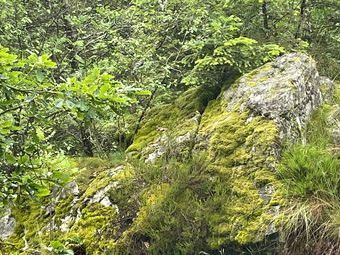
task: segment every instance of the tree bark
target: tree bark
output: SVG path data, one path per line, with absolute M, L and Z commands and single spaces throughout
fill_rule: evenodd
M 133 141 L 140 128 L 140 125 L 145 116 L 147 110 L 150 108 L 151 104 L 152 101 L 156 93 L 158 88 L 156 87 L 153 91 L 151 95 L 148 100 L 148 101 L 143 110 L 138 120 L 136 127 L 135 127 L 133 135 L 131 141 Z
M 80 126 L 80 130 L 81 140 L 83 145 L 83 149 L 85 156 L 89 157 L 93 157 L 94 155 L 93 147 L 93 143 L 92 143 L 90 134 L 87 127 L 83 121 Z
M 307 1 L 309 0 L 302 0 L 300 4 L 300 19 L 295 35 L 295 39 L 301 38 L 301 32 L 302 32 L 306 17 L 307 6 L 308 2 Z
M 267 1 L 263 1 L 262 6 L 263 23 L 263 25 L 266 36 L 268 36 L 269 29 L 271 28 L 269 28 L 268 15 L 268 8 Z

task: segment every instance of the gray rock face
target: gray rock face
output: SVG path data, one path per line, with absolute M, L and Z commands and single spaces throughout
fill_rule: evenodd
M 186 123 L 191 123 L 189 129 L 183 129 L 180 127 L 173 132 L 180 132 L 177 136 L 173 137 L 169 137 L 166 133 L 167 129 L 165 128 L 158 128 L 157 131 L 159 132 L 160 136 L 156 141 L 145 148 L 142 152 L 145 156 L 145 162 L 150 163 L 154 163 L 156 159 L 161 157 L 166 154 L 169 149 L 171 150 L 173 154 L 183 154 L 184 150 L 188 150 L 192 143 L 195 139 L 196 135 L 199 125 L 199 120 L 201 115 L 198 111 L 194 112 L 194 116 L 189 119 L 184 120 L 181 124 Z
M 109 198 L 108 193 L 111 189 L 117 185 L 117 182 L 113 182 L 99 189 L 90 197 L 85 198 L 81 201 L 78 185 L 74 182 L 70 182 L 65 188 L 67 193 L 73 195 L 74 198 L 72 202 L 72 208 L 65 217 L 61 219 L 61 225 L 55 229 L 60 229 L 60 231 L 65 232 L 69 231 L 70 228 L 80 219 L 81 219 L 82 215 L 80 207 L 74 207 L 80 200 L 83 205 L 90 205 L 95 203 L 99 203 L 105 207 L 112 207 L 118 210 L 118 206 L 112 203 Z M 110 170 L 109 176 L 113 176 L 123 170 L 122 165 Z
M 335 86 L 334 82 L 329 79 L 329 78 L 322 76 L 320 78 L 320 85 L 323 98 L 323 100 L 327 102 L 327 101 L 331 101 L 333 99 L 335 90 Z
M 11 216 L 11 211 L 8 209 L 0 219 L 0 240 L 5 240 L 10 236 L 11 236 L 14 230 L 16 222 L 14 218 L 14 217 Z
M 301 132 L 306 123 L 309 119 L 314 109 L 318 107 L 322 101 L 322 97 L 320 89 L 321 82 L 330 85 L 330 81 L 320 77 L 317 71 L 315 61 L 308 56 L 300 53 L 291 53 L 278 58 L 273 62 L 265 65 L 242 77 L 236 85 L 236 87 L 225 91 L 224 96 L 228 103 L 227 109 L 234 109 L 238 106 L 240 111 L 250 110 L 253 115 L 259 115 L 273 120 L 278 124 L 280 131 L 280 137 L 285 138 L 289 137 L 292 140 L 303 136 Z
M 340 106 L 338 105 L 336 105 L 331 111 L 327 119 L 327 125 L 329 128 L 332 136 L 333 144 L 337 147 L 334 149 L 339 150 L 340 144 Z

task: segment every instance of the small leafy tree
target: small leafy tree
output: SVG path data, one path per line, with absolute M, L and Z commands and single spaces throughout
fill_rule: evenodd
M 67 176 L 72 172 L 72 168 L 62 156 L 61 151 L 52 144 L 58 125 L 63 118 L 72 118 L 84 123 L 96 118 L 108 116 L 112 112 L 119 113 L 123 108 L 131 103 L 133 96 L 138 91 L 124 89 L 120 83 L 115 81 L 111 75 L 102 72 L 98 69 L 92 69 L 84 79 L 71 78 L 63 84 L 56 84 L 51 79 L 51 70 L 57 66 L 46 55 L 39 56 L 33 54 L 26 58 L 21 59 L 17 55 L 9 53 L 8 49 L 0 48 L 0 92 L 1 96 L 0 103 L 0 178 L 1 188 L 0 193 L 1 203 L 5 202 L 4 198 L 8 200 L 17 198 L 24 195 L 37 196 L 44 196 L 49 195 L 49 184 L 61 184 L 67 181 Z M 83 138 L 85 150 L 89 148 L 87 142 L 85 134 Z

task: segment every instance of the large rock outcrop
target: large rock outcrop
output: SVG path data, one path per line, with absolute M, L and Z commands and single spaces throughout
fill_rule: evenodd
M 290 140 L 303 139 L 303 130 L 312 113 L 321 103 L 325 97 L 333 94 L 333 86 L 331 82 L 318 74 L 315 61 L 307 55 L 296 53 L 291 53 L 278 58 L 273 62 L 267 64 L 243 76 L 234 83 L 231 87 L 222 92 L 217 100 L 226 107 L 221 113 L 231 112 L 247 113 L 250 117 L 262 117 L 268 120 L 273 120 L 279 132 L 280 139 L 286 138 Z M 137 141 L 141 140 L 149 142 L 138 147 L 138 143 L 134 143 L 129 149 L 131 151 L 137 151 L 149 160 L 165 152 L 164 146 L 171 138 L 173 147 L 181 146 L 184 142 L 192 139 L 196 130 L 202 128 L 197 126 L 201 116 L 198 110 L 203 107 L 199 105 L 200 98 L 203 98 L 201 89 L 192 91 L 187 91 L 185 95 L 168 108 L 154 109 L 157 114 L 150 114 L 151 120 L 146 121 L 144 126 L 137 137 Z M 187 115 L 180 115 L 172 114 L 169 117 L 170 109 L 177 110 Z M 321 92 L 320 88 L 324 88 L 324 97 Z M 221 114 L 216 112 L 217 117 Z M 168 135 L 168 139 L 164 138 Z
M 275 175 L 283 143 L 304 141 L 306 126 L 315 110 L 332 92 L 333 88 L 331 83 L 318 75 L 315 62 L 308 56 L 296 52 L 283 56 L 243 76 L 232 84 L 226 84 L 217 98 L 213 98 L 215 93 L 208 87 L 190 89 L 172 103 L 151 109 L 143 122 L 134 142 L 127 151 L 129 157 L 118 167 L 111 167 L 83 169 L 73 183 L 44 207 L 34 204 L 24 208 L 13 208 L 11 215 L 7 213 L 0 223 L 7 221 L 7 230 L 0 237 L 12 244 L 4 248 L 7 252 L 12 249 L 25 254 L 33 250 L 44 254 L 51 250 L 50 241 L 55 240 L 69 244 L 77 254 L 197 254 L 201 251 L 213 253 L 219 249 L 228 249 L 236 254 L 247 254 L 246 249 L 277 233 L 276 220 L 280 213 L 280 208 L 285 202 L 280 193 L 280 182 Z M 274 248 L 269 252 L 276 253 Z

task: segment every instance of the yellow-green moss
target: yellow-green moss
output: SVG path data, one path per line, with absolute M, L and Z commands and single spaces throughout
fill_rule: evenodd
M 29 243 L 29 246 L 42 251 L 46 250 L 46 242 L 50 237 L 49 233 L 46 228 L 48 227 L 50 222 L 50 217 L 46 216 L 46 212 L 42 206 L 38 203 L 32 202 L 30 204 L 24 207 L 18 207 L 12 208 L 12 214 L 16 220 L 16 224 L 15 228 L 14 233 L 7 241 L 12 244 L 9 248 L 9 250 L 5 250 L 5 252 L 21 252 L 18 254 L 25 254 L 22 249 L 26 246 L 25 242 Z
M 198 122 L 196 118 L 200 111 L 202 112 L 211 97 L 213 97 L 215 92 L 212 90 L 207 90 L 201 87 L 189 89 L 177 98 L 173 103 L 159 106 L 150 109 L 145 119 L 142 123 L 141 128 L 138 132 L 131 146 L 127 150 L 127 152 L 140 156 L 142 151 L 146 151 L 149 146 L 154 143 L 164 135 L 169 135 L 175 138 L 189 133 L 194 134 L 197 128 Z
M 192 170 L 185 172 L 176 172 L 185 166 L 185 163 L 173 165 L 168 162 L 159 166 L 161 168 L 153 178 L 158 179 L 150 179 L 152 169 L 140 171 L 144 177 L 143 181 L 147 183 L 140 192 L 141 205 L 134 221 L 117 242 L 116 247 L 119 251 L 125 251 L 133 253 L 136 248 L 152 254 L 171 254 L 170 251 L 176 254 L 184 254 L 198 252 L 200 248 L 213 249 L 232 244 L 246 245 L 263 240 L 267 228 L 274 220 L 270 212 L 272 204 L 269 196 L 276 194 L 268 194 L 266 199 L 262 198 L 259 190 L 267 185 L 276 185 L 277 180 L 273 168 L 277 160 L 274 151 L 278 134 L 277 126 L 273 121 L 260 117 L 251 117 L 249 112 L 239 112 L 237 108 L 227 112 L 226 102 L 221 98 L 210 102 L 203 114 L 198 131 L 198 138 L 199 144 L 196 144 L 196 152 L 202 148 L 208 152 L 208 163 L 203 171 L 196 173 Z M 138 169 L 129 172 L 129 181 L 138 179 Z M 192 168 L 197 169 L 196 163 L 190 162 Z M 146 240 L 147 247 L 139 240 Z M 182 119 L 175 119 L 176 123 L 181 123 Z M 282 201 L 276 199 L 275 206 Z M 204 225 L 204 231 L 198 227 Z M 194 231 L 196 237 L 191 236 Z
M 42 200 L 31 201 L 28 205 L 12 208 L 12 213 L 16 220 L 16 224 L 14 234 L 7 240 L 9 244 L 4 248 L 0 246 L 0 251 L 6 254 L 31 254 L 30 251 L 34 250 L 39 251 L 41 255 L 53 254 L 47 249 L 51 241 L 58 240 L 64 243 L 69 243 L 69 240 L 77 239 L 82 240 L 89 254 L 103 254 L 103 252 L 112 248 L 114 228 L 112 227 L 112 223 L 117 216 L 117 211 L 115 207 L 105 207 L 99 203 L 89 204 L 83 202 L 92 196 L 100 189 L 108 185 L 113 178 L 109 172 L 110 162 L 96 158 L 79 158 L 75 160 L 80 169 L 74 177 L 74 181 L 78 184 L 80 194 L 78 199 L 73 195 L 66 193 L 66 197 L 60 195 L 60 191 L 53 192 L 53 196 L 45 198 Z M 67 232 L 63 233 L 59 229 L 63 219 L 67 216 L 71 216 L 76 218 L 79 210 L 81 217 L 70 225 L 71 229 Z M 23 249 L 27 243 L 28 249 L 25 253 Z M 49 207 L 50 213 L 46 212 Z
M 256 69 L 245 75 L 245 80 L 246 78 L 247 83 L 250 87 L 254 87 L 269 79 L 270 77 L 266 73 L 264 76 L 258 77 L 257 78 L 258 74 L 262 74 L 262 75 L 267 71 L 271 70 L 272 68 L 272 64 L 270 63 L 268 63 Z
M 94 203 L 84 208 L 81 212 L 81 218 L 72 226 L 70 230 L 59 238 L 61 240 L 75 239 L 82 240 L 82 242 L 86 248 L 87 254 L 99 255 L 103 254 L 107 254 L 113 250 L 114 242 L 113 236 L 115 235 L 115 227 L 113 224 L 117 216 L 117 210 L 112 207 L 105 207 L 98 203 Z
M 219 99 L 210 103 L 203 115 L 199 135 L 203 136 L 207 136 L 209 156 L 211 160 L 209 167 L 215 172 L 218 181 L 215 185 L 216 194 L 211 199 L 217 203 L 211 202 L 214 210 L 210 213 L 208 218 L 212 233 L 208 243 L 214 248 L 218 248 L 223 244 L 227 244 L 235 241 L 241 244 L 253 243 L 263 239 L 265 231 L 269 224 L 273 219 L 269 213 L 270 207 L 270 202 L 265 202 L 259 193 L 259 188 L 269 183 L 273 183 L 277 181 L 272 169 L 268 167 L 276 162 L 276 158 L 272 154 L 277 141 L 278 131 L 276 124 L 272 121 L 259 117 L 250 117 L 249 112 L 239 112 L 236 107 L 233 111 L 226 111 L 225 103 Z M 227 192 L 219 192 L 224 187 Z
M 129 147 L 128 151 L 141 155 L 145 149 L 167 132 L 175 138 L 189 132 L 197 132 L 197 143 L 193 151 L 193 159 L 160 160 L 150 165 L 141 163 L 145 160 L 125 162 L 123 169 L 114 176 L 110 168 L 110 164 L 100 160 L 80 160 L 78 164 L 82 169 L 75 179 L 80 186 L 80 200 L 73 204 L 73 196 L 68 196 L 57 203 L 55 210 L 55 222 L 60 225 L 61 221 L 70 211 L 82 213 L 80 219 L 72 225 L 67 233 L 55 232 L 52 237 L 43 232 L 36 234 L 51 218 L 44 219 L 42 209 L 34 205 L 29 212 L 20 210 L 16 213 L 26 215 L 27 225 L 38 220 L 40 225 L 27 226 L 26 236 L 31 246 L 42 248 L 55 239 L 67 242 L 67 240 L 80 239 L 88 254 L 136 254 L 137 252 L 151 254 L 192 254 L 205 250 L 209 251 L 232 245 L 242 246 L 262 241 L 270 223 L 282 223 L 282 215 L 274 216 L 272 212 L 273 206 L 283 206 L 287 204 L 281 184 L 274 170 L 277 165 L 278 130 L 274 121 L 258 116 L 253 116 L 247 111 L 240 111 L 236 105 L 234 109 L 229 109 L 223 97 L 210 101 L 199 122 L 195 121 L 197 111 L 202 112 L 209 97 L 201 96 L 202 88 L 194 88 L 189 90 L 172 103 L 151 109 L 142 124 L 133 144 Z M 116 183 L 108 195 L 115 206 L 105 207 L 99 203 L 87 204 L 88 199 L 110 183 Z M 17 243 L 18 249 L 23 247 L 22 233 L 26 226 L 26 222 L 20 222 L 17 227 L 15 236 L 8 241 Z M 195 162 L 195 158 L 203 150 L 206 155 L 203 162 Z M 258 70 L 248 75 L 255 76 Z M 268 193 L 264 193 L 267 189 L 271 189 Z

